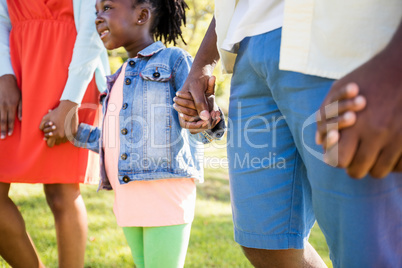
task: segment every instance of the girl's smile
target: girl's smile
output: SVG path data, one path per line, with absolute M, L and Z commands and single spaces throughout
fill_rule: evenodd
M 102 40 L 109 34 L 109 30 L 101 30 L 103 31 L 99 32 L 100 37 Z
M 146 3 L 136 4 L 136 2 L 132 0 L 96 0 L 96 9 L 97 17 L 95 21 L 97 31 L 105 47 L 110 50 L 122 47 L 127 51 L 130 57 L 135 57 L 138 52 L 154 42 L 153 37 L 150 31 L 151 21 L 151 13 L 149 5 Z

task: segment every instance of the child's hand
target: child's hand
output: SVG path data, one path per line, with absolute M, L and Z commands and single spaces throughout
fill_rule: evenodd
M 44 140 L 48 140 L 48 139 L 53 137 L 53 131 L 55 131 L 57 127 L 56 126 L 53 122 L 49 121 L 44 124 L 44 130 L 43 128 L 44 136 L 45 136 Z
M 212 119 L 211 123 L 206 122 L 200 119 L 196 110 L 194 102 L 190 93 L 181 93 L 174 98 L 175 103 L 174 107 L 179 113 L 179 118 L 185 122 L 190 122 L 196 124 L 197 127 L 199 123 L 199 129 L 190 129 L 190 132 L 193 134 L 200 132 L 207 129 L 212 129 L 218 124 L 221 119 L 221 113 L 219 109 L 214 100 L 214 98 L 212 99 L 213 103 L 212 105 L 213 109 L 209 111 Z
M 78 104 L 67 100 L 62 100 L 57 108 L 51 111 L 43 117 L 39 127 L 43 131 L 46 123 L 51 121 L 54 126 L 58 127 L 52 131 L 52 137 L 47 138 L 47 146 L 52 147 L 68 140 L 66 134 L 73 134 L 77 132 L 78 126 Z M 66 125 L 67 129 L 64 129 Z
M 208 121 L 201 120 L 196 109 L 194 101 L 192 96 L 190 92 L 184 92 L 178 91 L 175 98 L 173 99 L 175 103 L 173 106 L 179 114 L 179 118 L 181 126 L 185 128 L 189 129 L 190 133 L 195 134 L 205 130 L 214 128 L 218 124 L 221 119 L 221 113 L 215 101 L 215 83 L 216 79 L 215 76 L 211 76 L 208 81 L 207 88 L 205 92 L 205 96 L 207 100 L 209 111 L 212 118 Z
M 53 147 L 55 145 L 59 145 L 59 144 L 67 142 L 68 140 L 66 137 L 62 138 L 58 138 L 54 137 L 54 132 L 57 131 L 57 127 L 56 126 L 53 122 L 49 121 L 45 123 L 44 126 L 43 130 L 45 138 L 44 139 L 49 147 Z
M 330 100 L 330 104 L 326 106 L 324 111 L 317 113 L 317 122 L 316 143 L 323 146 L 324 149 L 328 149 L 334 146 L 339 141 L 340 135 L 339 130 L 349 127 L 355 124 L 356 120 L 356 112 L 363 110 L 366 105 L 366 100 L 362 95 L 358 95 L 359 91 L 357 84 L 350 84 L 336 96 L 335 96 Z M 321 116 L 323 114 L 326 116 Z

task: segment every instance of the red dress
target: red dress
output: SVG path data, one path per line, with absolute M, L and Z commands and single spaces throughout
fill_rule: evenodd
M 40 121 L 48 111 L 57 107 L 68 77 L 68 68 L 71 61 L 77 32 L 75 27 L 72 0 L 7 0 L 12 29 L 10 35 L 10 51 L 12 64 L 22 96 L 22 122 L 16 119 L 14 132 L 12 136 L 0 141 L 0 182 L 47 183 L 76 183 L 88 181 L 98 177 L 99 168 L 97 159 L 85 149 L 76 148 L 69 142 L 49 149 L 44 140 L 43 132 L 39 130 Z M 98 92 L 93 78 L 89 85 L 82 103 L 97 103 Z M 80 121 L 93 125 L 98 112 L 87 109 L 79 112 Z

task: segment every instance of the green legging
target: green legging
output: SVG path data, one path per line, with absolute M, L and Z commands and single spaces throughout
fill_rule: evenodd
M 191 228 L 191 223 L 188 224 L 158 227 L 123 227 L 124 233 L 130 247 L 136 268 L 180 268 L 184 266 L 189 240 Z

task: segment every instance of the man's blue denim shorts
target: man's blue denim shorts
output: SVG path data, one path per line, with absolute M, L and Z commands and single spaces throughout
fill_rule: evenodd
M 267 249 L 302 249 L 308 238 L 311 229 L 316 219 L 324 234 L 330 250 L 330 256 L 335 267 L 402 267 L 402 174 L 392 174 L 380 181 L 369 177 L 360 180 L 351 179 L 344 170 L 328 166 L 322 160 L 322 148 L 315 144 L 315 114 L 332 85 L 333 80 L 278 69 L 281 28 L 264 34 L 244 39 L 240 44 L 232 80 L 229 113 L 228 150 L 231 196 L 236 241 L 244 247 Z

